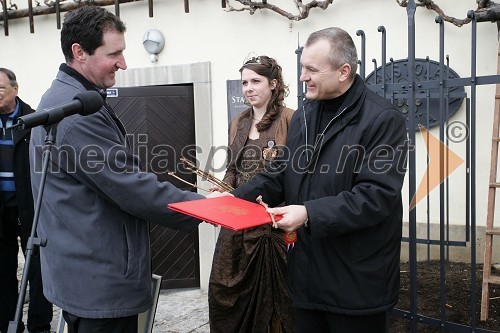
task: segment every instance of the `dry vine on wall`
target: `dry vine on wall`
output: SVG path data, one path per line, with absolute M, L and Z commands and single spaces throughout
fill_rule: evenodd
M 146 1 L 143 0 L 43 0 L 44 6 L 38 0 L 28 0 L 28 9 L 18 9 L 18 6 L 10 0 L 0 0 L 2 7 L 2 11 L 0 14 L 0 22 L 4 27 L 5 35 L 8 36 L 8 21 L 14 19 L 29 17 L 30 28 L 30 32 L 34 34 L 34 24 L 33 17 L 39 15 L 46 15 L 55 13 L 57 20 L 57 28 L 59 29 L 61 25 L 61 12 L 68 11 L 84 5 L 91 4 L 98 6 L 104 6 L 115 5 L 115 14 L 119 16 L 119 10 L 120 4 L 136 1 Z M 221 0 L 221 4 L 223 9 L 228 12 L 242 12 L 247 11 L 251 15 L 260 10 L 267 10 L 278 14 L 292 21 L 299 21 L 308 18 L 312 9 L 317 8 L 325 10 L 332 4 L 334 0 L 327 0 L 321 1 L 313 0 L 306 3 L 301 0 L 288 0 L 288 6 L 291 1 L 297 12 L 293 13 L 278 5 L 284 1 L 273 0 L 272 3 L 267 0 L 256 1 L 246 0 Z M 491 0 L 476 0 L 477 6 L 475 11 L 477 22 L 486 22 L 488 21 L 500 23 L 500 5 Z M 417 7 L 422 7 L 435 12 L 442 17 L 444 21 L 449 22 L 459 27 L 470 22 L 471 18 L 457 18 L 447 15 L 434 0 L 416 0 L 415 2 Z M 153 17 L 153 0 L 147 0 L 149 11 L 149 17 Z M 407 7 L 409 0 L 394 0 L 400 7 Z M 189 0 L 183 0 L 185 13 L 189 13 Z
M 475 10 L 475 14 L 477 22 L 484 22 L 488 21 L 495 22 L 500 22 L 500 5 L 490 0 L 477 0 L 477 9 Z M 460 27 L 467 23 L 471 22 L 471 19 L 466 17 L 461 19 L 446 15 L 442 9 L 432 0 L 416 0 L 416 7 L 424 7 L 435 12 L 442 17 L 444 21 L 448 22 Z M 408 4 L 408 0 L 395 0 L 401 7 L 406 7 Z

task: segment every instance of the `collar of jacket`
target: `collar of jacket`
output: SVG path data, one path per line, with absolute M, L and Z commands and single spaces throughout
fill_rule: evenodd
M 92 90 L 96 91 L 100 94 L 103 99 L 104 103 L 106 100 L 107 94 L 107 90 L 103 88 L 96 87 L 93 83 L 88 80 L 80 73 L 65 63 L 62 63 L 59 68 L 59 70 L 63 72 L 77 80 L 86 90 Z
M 19 111 L 17 115 L 16 116 L 14 121 L 16 121 L 19 117 L 33 113 L 34 111 L 32 108 L 18 97 L 16 97 L 19 103 Z M 13 139 L 14 145 L 15 145 L 30 132 L 30 129 L 26 129 L 21 127 L 17 127 L 13 129 Z
M 322 145 L 329 141 L 333 136 L 349 124 L 356 122 L 357 116 L 365 98 L 366 94 L 366 90 L 365 83 L 359 75 L 356 76 L 352 86 L 348 91 L 345 99 L 339 109 L 342 114 L 338 114 L 337 125 L 339 121 L 341 125 L 333 126 L 329 126 L 320 142 L 316 145 L 317 134 L 315 130 L 315 124 L 317 123 L 319 115 L 319 110 L 321 109 L 323 101 L 321 100 L 306 100 L 303 107 L 303 112 L 301 122 L 301 130 L 306 146 L 313 146 L 313 152 L 311 157 L 307 164 L 308 166 L 312 165 Z
M 64 73 L 82 85 L 85 90 L 92 90 L 96 91 L 100 94 L 103 99 L 104 104 L 101 110 L 105 109 L 104 110 L 113 118 L 125 139 L 127 138 L 126 134 L 126 130 L 124 126 L 119 119 L 114 111 L 109 105 L 106 100 L 107 94 L 107 90 L 104 88 L 100 88 L 96 86 L 91 82 L 84 77 L 83 75 L 73 68 L 64 63 L 62 63 L 59 68 L 60 72 Z
M 344 127 L 349 123 L 356 121 L 356 117 L 362 104 L 361 101 L 363 101 L 366 94 L 366 88 L 362 78 L 357 73 L 351 89 L 348 90 L 347 95 L 339 109 L 340 110 L 346 110 L 339 116 L 338 121 L 341 121 L 341 126 L 336 126 L 337 130 L 333 131 L 330 130 L 325 133 L 325 139 L 327 133 L 330 134 L 336 133 L 340 129 Z M 314 126 L 317 122 L 319 117 L 319 110 L 321 109 L 323 102 L 322 100 L 305 100 L 303 108 L 303 112 L 301 118 L 301 127 L 302 135 L 305 135 L 307 125 L 308 137 L 307 139 L 308 143 L 314 143 L 316 134 L 315 131 Z
M 238 119 L 237 129 L 233 142 L 231 146 L 241 147 L 243 145 L 247 138 L 252 124 L 251 109 L 246 109 L 241 115 Z

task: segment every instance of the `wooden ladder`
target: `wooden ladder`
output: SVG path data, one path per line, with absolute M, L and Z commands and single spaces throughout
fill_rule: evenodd
M 490 284 L 500 285 L 500 276 L 492 275 L 491 271 L 492 261 L 493 237 L 496 236 L 500 236 L 500 228 L 494 226 L 495 201 L 496 189 L 500 187 L 500 183 L 497 179 L 497 168 L 500 137 L 499 131 L 500 123 L 500 84 L 497 84 L 496 87 L 494 115 L 491 154 L 491 164 L 488 196 L 487 217 L 486 226 L 485 247 L 482 288 L 481 311 L 481 320 L 488 320 L 489 304 L 489 288 Z M 497 73 L 500 74 L 500 50 L 498 54 Z

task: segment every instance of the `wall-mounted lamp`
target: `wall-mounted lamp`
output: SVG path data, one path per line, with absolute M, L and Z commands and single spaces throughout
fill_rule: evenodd
M 158 59 L 158 55 L 163 49 L 165 43 L 165 39 L 161 31 L 157 29 L 151 28 L 146 31 L 143 37 L 143 45 L 145 49 L 150 55 L 151 62 L 155 63 Z

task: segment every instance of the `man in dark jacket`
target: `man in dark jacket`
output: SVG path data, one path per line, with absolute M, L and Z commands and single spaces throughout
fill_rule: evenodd
M 281 162 L 234 191 L 233 195 L 254 201 L 259 194 L 272 207 L 284 202 L 286 206 L 270 209 L 271 213 L 283 215 L 277 226 L 288 232 L 296 230 L 299 238 L 289 249 L 288 282 L 297 316 L 297 332 L 384 333 L 386 328 L 386 313 L 397 303 L 399 287 L 399 267 L 403 212 L 401 190 L 404 180 L 407 148 L 405 119 L 389 102 L 367 89 L 362 79 L 357 74 L 357 52 L 351 37 L 343 29 L 328 28 L 309 35 L 301 56 L 301 79 L 307 86 L 306 102 L 303 109 L 296 112 L 292 118 L 286 144 L 288 149 Z
M 18 298 L 18 281 L 17 276 L 19 247 L 18 238 L 20 238 L 22 250 L 26 253 L 27 242 L 31 233 L 34 211 L 30 178 L 29 148 L 30 130 L 17 127 L 10 128 L 17 122 L 17 118 L 34 112 L 32 108 L 17 97 L 18 91 L 18 86 L 15 74 L 10 69 L 0 68 L 0 125 L 2 130 L 0 134 L 0 191 L 1 195 L 0 208 L 0 287 L 2 291 L 0 299 L 0 332 L 7 332 L 9 321 L 14 319 Z M 30 300 L 29 305 L 27 327 L 29 332 L 47 332 L 51 329 L 52 311 L 52 306 L 43 295 L 39 253 L 36 248 L 31 259 L 28 271 L 29 293 Z M 20 320 L 18 332 L 24 332 L 24 324 Z

